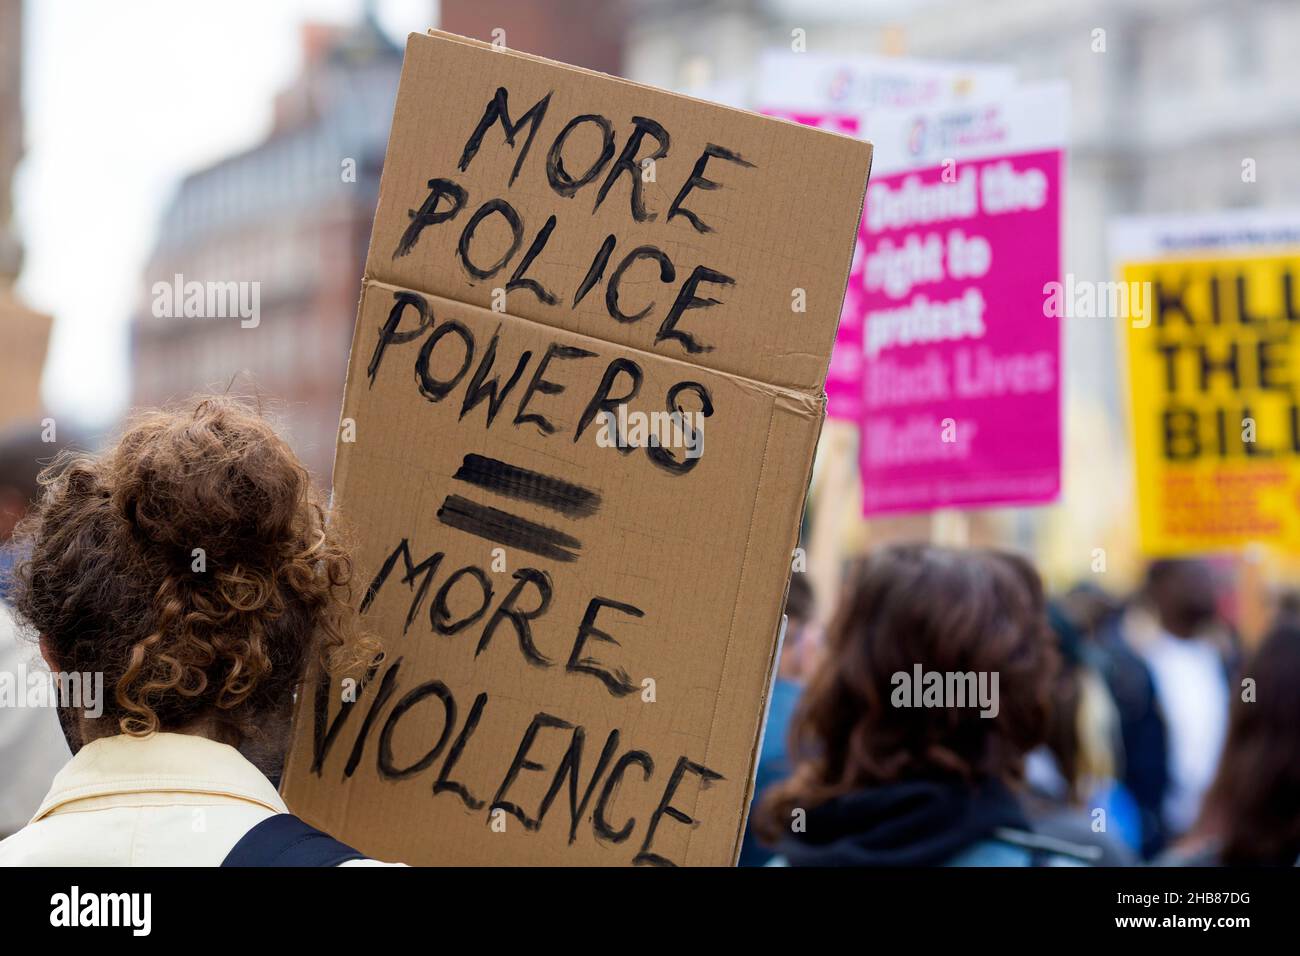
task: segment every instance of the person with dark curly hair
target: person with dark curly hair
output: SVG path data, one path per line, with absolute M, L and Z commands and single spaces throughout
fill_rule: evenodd
M 1038 575 L 1024 558 L 993 551 L 961 551 L 922 545 L 901 545 L 878 550 L 859 562 L 850 574 L 844 599 L 828 628 L 826 649 L 804 692 L 791 737 L 792 776 L 771 789 L 761 803 L 757 825 L 761 836 L 777 849 L 779 862 L 797 866 L 1008 866 L 1085 864 L 1097 855 L 1091 850 L 1033 833 L 1014 791 L 1023 778 L 1024 756 L 1045 739 L 1051 708 L 1051 689 L 1059 665 Z
M 174 411 L 148 411 L 133 419 L 118 442 L 98 456 L 64 454 L 42 473 L 43 497 L 16 531 L 23 551 L 11 596 L 14 611 L 56 677 L 58 712 L 73 758 L 58 774 L 31 823 L 0 844 L 0 865 L 251 865 L 273 862 L 315 864 L 370 861 L 291 816 L 270 779 L 239 751 L 282 754 L 295 690 L 314 663 L 333 669 L 362 669 L 379 653 L 375 641 L 356 633 L 352 560 L 302 464 L 262 415 L 234 398 L 209 396 Z M 98 685 L 104 689 L 92 709 L 80 691 Z

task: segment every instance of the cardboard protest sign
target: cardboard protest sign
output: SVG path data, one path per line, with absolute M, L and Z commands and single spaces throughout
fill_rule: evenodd
M 850 136 L 861 136 L 866 118 L 878 110 L 929 109 L 985 98 L 1008 91 L 1015 85 L 1015 69 L 1005 65 L 969 64 L 875 56 L 855 56 L 769 51 L 761 58 L 756 94 L 758 112 Z M 826 382 L 829 417 L 856 423 L 861 416 L 863 295 L 861 245 L 855 254 Z
M 865 130 L 877 146 L 879 162 L 868 193 L 863 225 L 863 378 L 860 455 L 864 513 L 913 512 L 949 507 L 1048 502 L 1058 495 L 1060 483 L 1060 318 L 1049 306 L 1048 287 L 1060 279 L 1061 191 L 1066 108 L 1064 88 L 1055 85 L 1018 91 L 991 102 L 939 111 L 877 113 Z
M 0 430 L 16 424 L 34 425 L 38 423 L 43 404 L 40 394 L 40 385 L 52 324 L 50 316 L 34 312 L 0 290 L 0 341 L 4 341 L 4 348 L 0 350 Z
M 1128 354 L 1132 435 L 1142 547 L 1151 555 L 1177 555 L 1233 550 L 1256 542 L 1293 555 L 1300 550 L 1300 411 L 1294 389 L 1300 367 L 1300 216 L 1240 212 L 1170 219 L 1125 220 L 1112 231 L 1112 249 L 1130 308 L 1123 317 Z
M 442 34 L 409 38 L 356 326 L 335 473 L 335 505 L 358 534 L 365 626 L 385 642 L 387 656 L 357 689 L 324 681 L 301 701 L 283 790 L 295 812 L 375 857 L 427 864 L 732 864 L 739 846 L 793 548 L 825 401 L 822 388 L 870 163 L 869 145 Z

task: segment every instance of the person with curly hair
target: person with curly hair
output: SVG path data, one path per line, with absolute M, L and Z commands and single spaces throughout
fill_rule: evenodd
M 780 854 L 777 862 L 795 866 L 989 866 L 1084 865 L 1095 859 L 1093 850 L 1033 833 L 1015 790 L 1023 780 L 1025 755 L 1045 739 L 1051 711 L 1051 693 L 1059 664 L 1037 572 L 1023 558 L 1002 552 L 956 550 L 923 545 L 896 545 L 871 553 L 850 571 L 845 596 L 828 629 L 826 649 L 804 692 L 791 734 L 792 775 L 766 793 L 758 811 L 757 831 Z
M 150 410 L 133 419 L 117 442 L 98 456 L 64 454 L 42 473 L 43 497 L 15 532 L 26 558 L 19 564 L 11 597 L 14 611 L 54 674 L 59 717 L 73 757 L 59 773 L 31 823 L 0 844 L 0 865 L 187 865 L 374 862 L 290 816 L 271 779 L 243 754 L 261 754 L 266 772 L 277 775 L 295 692 L 312 666 L 361 670 L 379 653 L 375 641 L 356 632 L 352 561 L 304 467 L 261 414 L 233 397 L 205 397 L 176 410 Z M 93 709 L 76 691 L 103 685 Z

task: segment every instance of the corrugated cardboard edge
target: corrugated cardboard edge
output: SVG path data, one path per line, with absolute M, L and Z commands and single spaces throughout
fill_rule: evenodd
M 340 453 L 343 422 L 347 416 L 348 401 L 352 391 L 355 366 L 352 360 L 361 338 L 365 296 L 370 283 L 363 274 L 358 300 L 352 340 L 349 348 L 347 369 L 336 432 L 335 456 L 331 473 L 331 483 L 327 521 L 334 526 L 340 516 L 337 510 L 337 492 L 342 480 L 343 457 Z M 313 660 L 294 698 L 288 750 L 277 792 L 284 798 L 288 792 L 290 780 L 296 778 L 294 759 L 301 745 L 299 740 L 310 740 L 311 727 L 303 727 L 303 722 L 310 719 L 304 715 L 314 708 L 309 706 L 306 699 L 314 696 L 316 684 L 320 677 L 321 662 Z M 305 822 L 327 830 L 326 822 L 290 807 L 290 811 L 298 814 Z M 343 515 L 341 529 L 346 539 L 351 530 Z
M 766 687 L 750 734 L 752 739 L 749 763 L 749 772 L 744 791 L 741 810 L 733 840 L 732 863 L 734 867 L 739 855 L 754 793 L 758 755 L 780 648 L 777 638 L 789 583 L 787 574 L 775 610 L 775 627 L 770 637 Z M 737 631 L 738 615 L 735 611 L 742 606 L 744 589 L 751 569 L 751 545 L 755 525 L 763 508 L 765 479 L 768 475 L 769 450 L 779 415 L 803 417 L 801 408 L 785 401 L 786 395 L 776 395 L 773 400 L 750 526 L 724 658 L 722 678 L 719 682 L 719 689 L 729 685 L 727 674 Z M 792 555 L 798 541 L 816 449 L 825 418 L 826 401 L 823 394 L 817 402 L 817 429 L 812 433 L 802 456 L 803 496 L 796 517 L 787 535 L 785 555 Z M 715 729 L 718 725 L 717 713 L 721 696 L 715 702 L 714 718 L 711 722 L 705 748 L 704 762 L 708 765 Z M 690 863 L 691 841 L 688 837 L 686 862 Z M 753 585 L 761 592 L 765 590 L 761 584 Z

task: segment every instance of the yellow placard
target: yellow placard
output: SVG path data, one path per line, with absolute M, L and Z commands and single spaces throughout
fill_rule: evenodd
M 1259 543 L 1281 552 L 1300 553 L 1300 408 L 1296 400 L 1300 375 L 1300 249 L 1288 254 L 1204 257 L 1127 263 L 1119 269 L 1133 306 L 1126 317 L 1132 431 L 1142 547 L 1154 556 L 1228 551 Z

